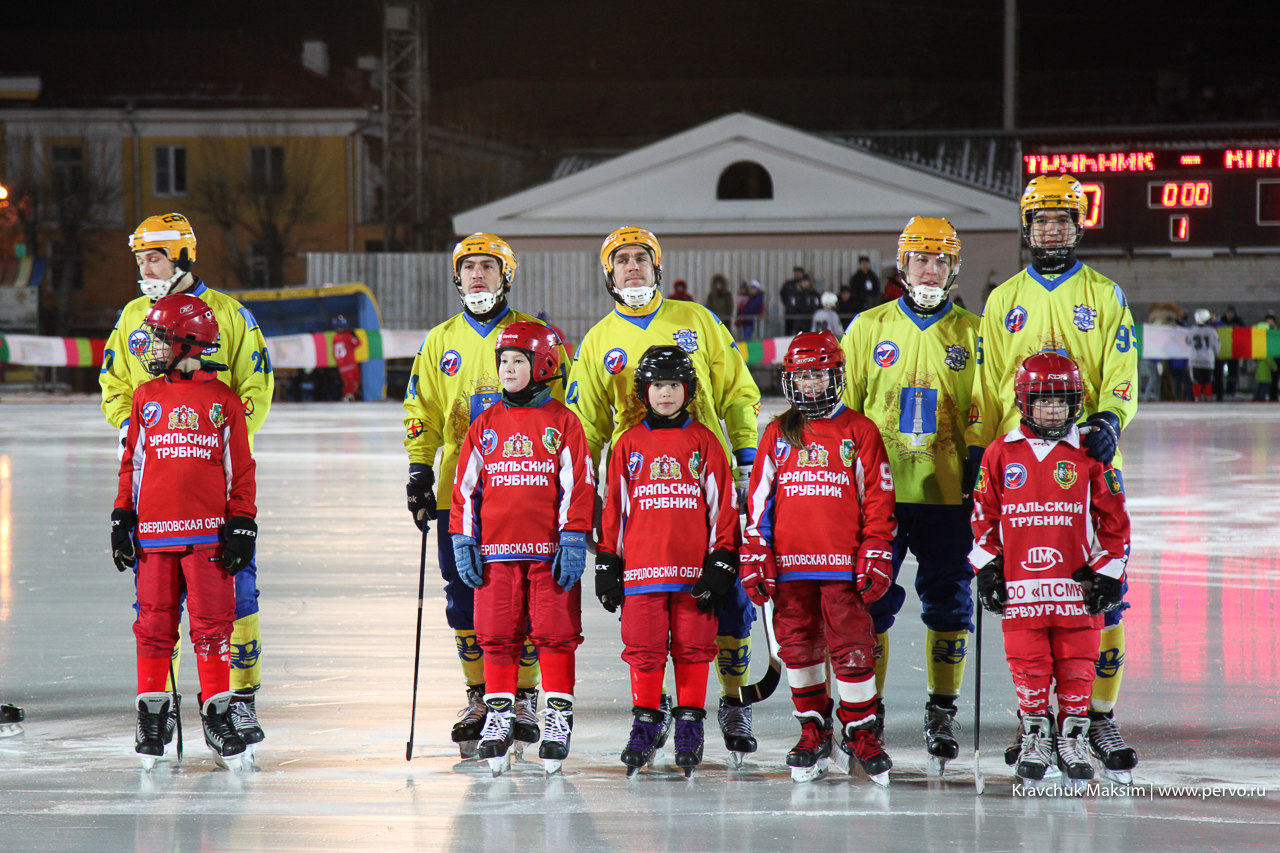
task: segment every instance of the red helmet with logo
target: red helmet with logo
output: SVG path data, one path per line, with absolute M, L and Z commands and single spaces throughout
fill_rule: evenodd
M 819 332 L 801 332 L 795 336 L 784 358 L 782 380 L 783 393 L 787 400 L 807 418 L 813 419 L 827 417 L 840 403 L 845 385 L 845 354 L 834 334 L 829 329 Z
M 182 359 L 199 357 L 203 351 L 218 346 L 219 326 L 212 310 L 206 302 L 190 294 L 180 294 L 162 297 L 149 309 L 142 327 L 151 337 L 144 354 L 144 364 L 150 373 L 158 375 L 169 373 Z M 166 344 L 162 351 L 157 351 L 156 343 Z
M 558 372 L 560 365 L 558 348 L 561 343 L 554 331 L 542 324 L 529 321 L 518 321 L 510 324 L 500 332 L 496 346 L 497 359 L 499 363 L 503 349 L 515 348 L 525 352 L 531 362 L 531 382 L 544 382 L 554 377 Z
M 1083 409 L 1084 383 L 1077 365 L 1069 358 L 1056 352 L 1048 351 L 1035 354 L 1026 359 L 1016 372 L 1014 384 L 1016 405 L 1022 416 L 1022 423 L 1037 437 L 1044 439 L 1058 439 L 1066 435 L 1079 418 Z M 1043 398 L 1062 398 L 1066 408 L 1065 414 L 1051 416 L 1046 413 L 1037 416 L 1034 411 L 1035 402 Z

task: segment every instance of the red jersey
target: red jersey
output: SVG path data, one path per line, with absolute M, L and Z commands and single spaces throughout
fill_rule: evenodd
M 1085 565 L 1099 573 L 1123 581 L 1130 542 L 1130 525 L 1119 471 L 1086 455 L 1075 427 L 1061 440 L 1043 440 L 1025 434 L 1020 425 L 986 448 L 974 490 L 973 526 L 975 543 L 969 560 L 978 569 L 1002 553 L 1008 598 L 1004 616 L 1006 630 L 1054 626 L 1102 628 L 1104 616 L 1086 613 L 1081 587 L 1070 575 Z
M 892 474 L 879 429 L 865 416 L 842 406 L 832 417 L 808 422 L 803 432 L 804 447 L 793 448 L 782 436 L 776 421 L 767 426 L 757 452 L 748 490 L 748 521 L 745 536 L 774 551 L 779 580 L 852 581 L 854 559 L 865 539 L 892 541 L 896 535 L 895 496 Z
M 147 551 L 183 550 L 188 547 L 213 548 L 219 544 L 219 530 L 228 516 L 256 517 L 255 461 L 250 453 L 243 401 L 213 373 L 200 371 L 188 379 L 166 376 L 148 381 L 135 390 L 120 473 L 116 509 L 135 509 L 138 515 L 137 536 L 140 548 Z
M 737 551 L 739 544 L 738 514 L 734 478 L 721 442 L 706 426 L 690 417 L 682 427 L 653 430 L 644 421 L 623 433 L 613 447 L 607 470 L 612 481 L 603 515 L 600 549 L 623 557 L 625 564 L 623 579 L 625 594 L 690 591 L 700 577 L 706 556 L 714 549 Z
M 589 450 L 580 422 L 561 402 L 549 397 L 538 406 L 508 407 L 504 401 L 493 404 L 473 421 L 460 448 L 450 518 L 450 533 L 470 535 L 477 540 L 483 561 L 551 560 L 558 549 L 560 531 L 588 532 L 592 530 L 595 490 Z

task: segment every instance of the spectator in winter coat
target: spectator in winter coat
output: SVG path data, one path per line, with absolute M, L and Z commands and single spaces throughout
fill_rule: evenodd
M 705 307 L 715 315 L 727 326 L 731 326 L 734 312 L 734 301 L 733 296 L 728 287 L 727 279 L 721 274 L 717 274 L 712 277 L 710 290 L 704 302 Z
M 859 256 L 859 267 L 851 277 L 848 285 L 851 292 L 858 311 L 862 311 L 880 304 L 880 282 L 878 276 L 871 268 L 870 258 L 866 256 Z
M 744 283 L 739 289 L 739 308 L 736 322 L 740 329 L 741 338 L 749 339 L 755 336 L 760 329 L 761 324 L 757 322 L 763 317 L 765 310 L 765 300 L 759 281 L 752 280 L 749 284 Z
M 840 318 L 842 327 L 847 328 L 859 311 L 853 292 L 846 286 L 841 288 L 838 298 L 837 304 L 835 309 Z
M 792 335 L 807 328 L 808 320 L 797 307 L 797 295 L 800 288 L 800 282 L 808 276 L 803 267 L 798 266 L 793 268 L 792 278 L 784 282 L 780 289 L 780 297 L 784 314 L 784 330 L 787 335 Z
M 811 325 L 813 316 L 821 307 L 821 293 L 817 290 L 809 277 L 805 276 L 798 282 L 793 311 L 793 317 L 797 322 L 798 326 L 797 331 L 807 331 Z
M 687 289 L 687 283 L 682 279 L 676 279 L 673 284 L 673 290 L 669 297 L 671 299 L 683 301 L 694 301 L 692 296 Z
M 1259 402 L 1268 399 L 1272 402 L 1280 401 L 1280 372 L 1277 368 L 1277 360 L 1272 358 L 1264 358 L 1257 361 L 1256 382 L 1253 400 Z M 1275 312 L 1268 311 L 1263 321 L 1254 327 L 1271 330 L 1277 327 Z
M 901 273 L 895 269 L 886 280 L 884 287 L 883 300 L 885 302 L 897 301 L 905 292 L 901 278 Z

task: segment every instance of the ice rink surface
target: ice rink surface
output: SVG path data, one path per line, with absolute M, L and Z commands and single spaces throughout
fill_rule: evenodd
M 538 761 L 520 763 L 496 780 L 480 762 L 461 762 L 448 734 L 465 697 L 435 560 L 435 530 L 429 544 L 415 758 L 406 764 L 420 539 L 405 510 L 401 410 L 397 403 L 276 405 L 257 440 L 263 685 L 257 704 L 267 735 L 253 773 L 231 773 L 215 767 L 198 731 L 195 670 L 188 643 L 179 680 L 185 697 L 186 757 L 143 773 L 133 753 L 134 644 L 131 579 L 116 572 L 108 554 L 108 517 L 117 483 L 116 436 L 92 402 L 5 404 L 0 405 L 0 700 L 26 706 L 26 735 L 0 740 L 0 846 L 11 851 L 680 851 L 1088 851 L 1275 850 L 1280 844 L 1280 680 L 1276 606 L 1280 560 L 1280 410 L 1269 405 L 1145 404 L 1123 440 L 1125 479 L 1134 529 L 1126 674 L 1117 717 L 1141 761 L 1134 778 L 1144 792 L 1126 797 L 1016 798 L 1001 754 L 1015 732 L 1015 701 L 996 622 L 988 617 L 983 659 L 983 797 L 974 796 L 972 658 L 960 707 L 962 752 L 942 781 L 929 777 L 920 734 L 924 705 L 923 630 L 912 595 L 892 634 L 886 740 L 895 765 L 888 790 L 837 773 L 807 786 L 792 784 L 782 759 L 798 737 L 784 686 L 755 712 L 760 749 L 742 772 L 730 772 L 711 710 L 705 763 L 690 782 L 672 767 L 645 771 L 629 782 L 617 757 L 630 729 L 630 703 L 617 621 L 586 597 L 573 745 L 563 778 L 545 779 Z M 1172 796 L 1162 785 L 1265 787 L 1265 795 Z M 763 637 L 756 631 L 755 678 L 764 668 Z

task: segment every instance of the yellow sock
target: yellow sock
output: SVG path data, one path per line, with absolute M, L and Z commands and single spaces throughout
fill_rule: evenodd
M 1105 629 L 1101 632 L 1099 656 L 1095 666 L 1096 676 L 1093 687 L 1090 705 L 1091 710 L 1107 713 L 1113 710 L 1117 700 L 1122 680 L 1126 647 L 1124 627 L 1122 623 Z
M 926 663 L 928 693 L 955 696 L 960 694 L 968 648 L 968 631 L 937 632 L 931 629 L 926 629 Z
M 178 640 L 171 655 L 172 668 L 166 683 L 166 692 L 173 692 L 174 688 L 173 682 L 179 671 L 181 658 L 181 639 Z
M 464 678 L 468 686 L 476 686 L 484 683 L 483 653 L 473 630 L 455 629 L 455 639 L 458 655 L 464 674 Z
M 748 684 L 750 665 L 750 636 L 741 639 L 728 635 L 716 636 L 716 644 L 719 649 L 716 662 L 716 671 L 720 682 L 723 696 L 737 697 L 739 688 Z
M 887 670 L 889 651 L 889 632 L 877 633 L 877 642 L 875 650 L 876 658 L 874 667 L 875 675 L 875 682 L 877 695 L 882 697 Z
M 230 642 L 230 686 L 232 690 L 256 690 L 260 687 L 261 673 L 260 661 L 261 645 L 259 614 L 255 612 L 235 620 Z
M 537 649 L 527 637 L 520 656 L 517 688 L 522 689 L 530 689 L 537 688 L 540 683 L 540 666 Z

